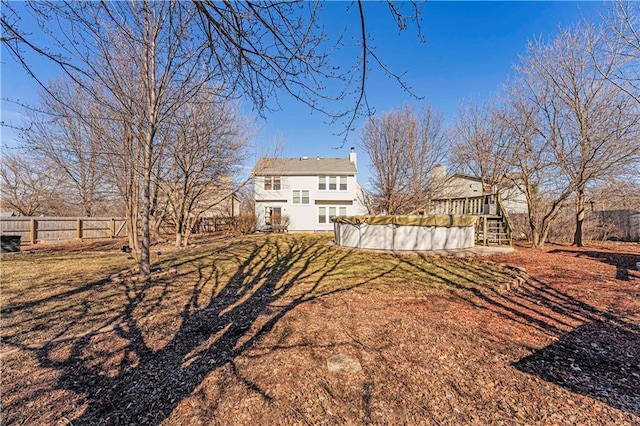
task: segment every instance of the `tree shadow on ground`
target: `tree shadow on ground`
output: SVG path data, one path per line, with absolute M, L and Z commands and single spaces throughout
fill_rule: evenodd
M 617 253 L 602 251 L 573 249 L 556 249 L 549 252 L 550 253 L 555 253 L 574 254 L 578 257 L 586 257 L 594 259 L 616 267 L 616 279 L 621 280 L 628 281 L 631 273 L 640 278 L 640 269 L 636 266 L 640 264 L 640 255 L 631 253 Z
M 430 260 L 422 256 L 423 262 L 415 262 L 405 256 L 401 261 L 446 282 L 460 298 L 476 308 L 489 309 L 505 319 L 535 328 L 559 340 L 540 350 L 529 348 L 534 353 L 514 363 L 515 368 L 566 388 L 573 392 L 603 401 L 612 407 L 640 415 L 640 327 L 625 320 L 622 315 L 601 310 L 570 295 L 535 277 L 529 277 L 524 285 L 515 292 L 500 291 L 498 286 L 487 286 L 473 281 L 468 277 L 485 275 L 490 280 L 492 272 L 483 272 L 483 263 L 465 260 L 455 260 L 437 268 L 425 268 L 424 263 Z M 636 255 L 622 255 L 623 262 L 635 261 Z M 600 255 L 586 254 L 599 259 Z
M 320 297 L 354 288 L 393 271 L 395 264 L 373 278 L 356 280 L 342 287 L 323 288 L 324 280 L 349 257 L 349 251 L 336 253 L 316 238 L 295 238 L 282 245 L 275 238 L 231 242 L 216 250 L 183 262 L 180 268 L 187 271 L 174 276 L 154 279 L 146 283 L 130 277 L 119 284 L 127 303 L 118 305 L 106 320 L 111 326 L 111 335 L 106 336 L 95 330 L 70 339 L 60 339 L 60 334 L 39 347 L 21 344 L 19 336 L 8 336 L 5 343 L 35 354 L 40 367 L 59 372 L 55 388 L 82 395 L 85 407 L 81 414 L 68 414 L 74 425 L 120 424 L 160 424 L 186 398 L 191 395 L 209 373 L 234 361 L 274 327 L 280 319 L 297 306 Z M 190 286 L 181 302 L 178 331 L 166 330 L 167 343 L 157 348 L 150 339 L 146 320 L 152 317 L 161 305 L 174 302 L 172 293 L 186 290 L 181 286 Z M 60 295 L 29 303 L 29 309 L 44 308 L 58 303 L 94 304 L 95 291 L 117 285 L 112 282 L 100 281 Z M 269 396 L 256 385 L 247 381 L 246 386 L 268 400 Z M 40 327 L 47 318 L 44 313 L 32 328 Z M 61 357 L 59 350 L 67 344 L 68 356 Z M 294 286 L 299 287 L 301 282 L 305 283 L 300 292 L 289 293 Z M 120 346 L 117 357 L 109 345 Z M 20 407 L 4 407 L 15 413 Z M 56 310 L 56 315 L 64 315 L 64 310 Z M 15 306 L 11 313 L 20 311 Z
M 513 364 L 518 370 L 536 375 L 545 380 L 568 389 L 575 393 L 588 396 L 606 403 L 615 408 L 640 415 L 640 334 L 636 327 L 631 327 L 627 324 L 619 324 L 603 321 L 593 321 L 580 326 L 561 336 L 559 340 Z
M 351 256 L 351 250 L 334 250 L 321 239 L 296 236 L 230 240 L 213 250 L 196 253 L 190 257 L 176 256 L 167 261 L 178 270 L 176 275 L 156 276 L 149 284 L 125 276 L 120 283 L 107 278 L 57 295 L 13 305 L 3 312 L 5 319 L 15 323 L 24 320 L 26 332 L 36 334 L 62 317 L 67 322 L 49 341 L 36 347 L 23 344 L 24 336 L 2 332 L 4 343 L 22 350 L 21 357 L 36 357 L 40 372 L 55 372 L 54 387 L 29 385 L 30 400 L 15 400 L 4 407 L 7 423 L 24 421 L 24 411 L 36 412 L 33 402 L 40 393 L 67 395 L 83 408 L 61 412 L 75 424 L 160 424 L 185 399 L 202 391 L 201 385 L 207 375 L 226 366 L 245 387 L 267 402 L 271 400 L 270 394 L 236 368 L 235 362 L 272 330 L 281 319 L 297 306 L 328 295 L 358 287 L 383 277 L 396 279 L 395 270 L 413 271 L 412 277 L 428 286 L 437 283 L 474 308 L 490 310 L 504 320 L 540 330 L 559 341 L 540 351 L 515 363 L 515 367 L 578 393 L 605 401 L 613 407 L 637 413 L 637 394 L 628 394 L 637 383 L 638 353 L 640 329 L 616 314 L 600 310 L 532 276 L 518 292 L 506 292 L 486 283 L 509 278 L 511 272 L 481 261 L 454 259 L 444 261 L 423 256 L 396 256 L 392 261 L 377 262 L 370 256 Z M 370 402 L 374 385 L 365 383 L 362 389 L 364 419 L 371 418 Z M 59 339 L 65 332 L 88 328 L 93 330 L 63 341 Z M 375 273 L 358 274 L 358 262 L 369 265 L 375 262 Z M 573 364 L 555 364 L 555 359 L 572 353 Z M 574 380 L 562 377 L 577 372 L 576 367 L 586 373 Z M 209 415 L 215 415 L 216 401 L 207 400 Z M 98 318 L 87 319 L 94 309 L 103 306 Z M 158 320 L 164 311 L 175 326 Z M 625 340 L 635 347 L 634 351 L 624 351 Z M 626 377 L 630 386 L 616 384 Z M 106 325 L 112 327 L 107 333 L 99 330 Z M 309 422 L 300 414 L 300 423 Z

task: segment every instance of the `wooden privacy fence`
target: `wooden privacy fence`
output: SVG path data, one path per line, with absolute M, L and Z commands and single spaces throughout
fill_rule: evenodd
M 193 227 L 193 233 L 203 233 L 212 232 L 227 231 L 234 230 L 237 226 L 237 217 L 201 217 Z
M 0 234 L 7 236 L 20 236 L 22 244 L 27 243 L 35 244 L 37 242 L 69 240 L 78 240 L 121 237 L 127 236 L 126 218 L 94 217 L 19 217 L 4 217 L 0 219 Z

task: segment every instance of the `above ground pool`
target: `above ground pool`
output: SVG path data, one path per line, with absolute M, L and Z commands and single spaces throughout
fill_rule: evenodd
M 447 215 L 403 216 L 392 215 L 388 216 L 341 216 L 333 218 L 334 226 L 335 243 L 341 246 L 367 249 L 420 251 L 431 250 L 445 250 L 470 248 L 474 246 L 476 217 L 467 215 Z

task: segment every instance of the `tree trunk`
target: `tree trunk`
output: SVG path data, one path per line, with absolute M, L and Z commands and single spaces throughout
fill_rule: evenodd
M 127 229 L 129 245 L 131 249 L 137 252 L 139 248 L 140 244 L 138 236 L 137 215 L 129 213 L 126 218 L 127 222 Z
M 149 133 L 145 135 L 143 178 L 143 201 L 142 228 L 142 238 L 140 264 L 140 271 L 146 282 L 150 279 L 150 226 L 151 204 L 151 176 L 152 154 L 152 135 Z
M 156 42 L 152 27 L 153 15 L 148 3 L 144 2 L 142 11 L 145 15 L 144 27 L 145 48 L 145 57 L 143 63 L 144 88 L 146 92 L 144 96 L 146 117 L 142 117 L 145 129 L 142 133 L 144 146 L 143 155 L 143 191 L 142 237 L 140 271 L 145 280 L 150 282 L 150 253 L 151 231 L 150 221 L 152 208 L 152 201 L 151 190 L 155 132 L 158 116 L 157 101 L 158 97 L 156 83 Z
M 540 249 L 544 247 L 544 243 L 541 243 L 540 235 L 539 234 L 536 229 L 536 231 L 534 232 L 532 232 L 532 247 L 538 249 Z
M 540 232 L 539 231 L 536 227 L 532 225 L 531 228 L 531 234 L 532 244 L 533 248 L 541 249 L 544 245 L 544 240 L 541 240 Z
M 578 188 L 576 196 L 576 227 L 574 235 L 573 244 L 578 247 L 583 247 L 583 225 L 585 217 L 585 188 L 586 187 L 582 186 Z
M 538 248 L 543 248 L 548 238 L 548 235 L 550 231 L 551 227 L 553 221 L 551 219 L 549 222 L 543 225 L 542 232 L 540 239 L 540 247 Z
M 176 218 L 175 230 L 175 234 L 176 240 L 175 244 L 178 248 L 182 246 L 183 228 L 183 224 L 181 219 L 180 218 Z

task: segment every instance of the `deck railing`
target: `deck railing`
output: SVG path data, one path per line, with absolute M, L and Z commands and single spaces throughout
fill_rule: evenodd
M 500 245 L 503 241 L 512 244 L 512 225 L 509 217 L 507 213 L 504 209 L 500 200 L 495 194 L 474 197 L 454 198 L 432 200 L 429 207 L 428 213 L 433 214 L 452 214 L 473 215 L 480 216 L 476 228 L 476 233 L 479 243 L 487 245 L 490 238 L 497 239 Z M 498 226 L 498 222 L 502 222 L 503 226 Z
M 494 215 L 498 214 L 498 208 L 495 195 L 482 195 L 484 196 L 444 199 L 432 200 L 429 210 L 429 213 L 438 214 L 460 214 L 483 215 Z

